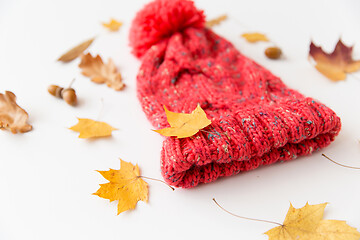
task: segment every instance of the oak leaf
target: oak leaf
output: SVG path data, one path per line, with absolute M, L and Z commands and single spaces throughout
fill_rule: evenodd
M 222 15 L 216 18 L 206 21 L 205 26 L 209 28 L 214 27 L 212 26 L 218 25 L 222 22 L 226 20 L 229 17 L 225 14 L 223 15 Z
M 85 76 L 90 77 L 92 81 L 99 84 L 106 83 L 107 85 L 115 90 L 119 90 L 124 89 L 125 85 L 122 81 L 122 76 L 118 71 L 112 59 L 109 59 L 108 63 L 105 65 L 100 56 L 94 57 L 90 53 L 81 56 L 81 61 L 79 66 L 82 70 L 82 74 Z
M 117 130 L 117 129 L 104 122 L 97 121 L 90 119 L 82 118 L 78 118 L 78 123 L 75 125 L 69 128 L 69 129 L 80 133 L 79 138 L 95 138 L 111 136 L 112 132 L 112 131 Z
M 200 130 L 206 127 L 211 124 L 211 120 L 208 119 L 203 109 L 198 105 L 194 111 L 193 110 L 190 114 L 171 112 L 164 105 L 164 109 L 166 114 L 167 120 L 171 127 L 157 130 L 154 131 L 164 136 L 175 136 L 179 138 L 183 138 L 190 137 L 197 133 Z
M 321 73 L 330 79 L 334 81 L 338 81 L 346 79 L 346 74 L 360 70 L 360 60 L 353 60 L 352 56 L 353 46 L 346 46 L 340 39 L 334 49 L 332 53 L 328 53 L 324 52 L 322 48 L 317 46 L 311 41 L 310 47 L 309 54 L 316 62 L 315 68 Z
M 245 38 L 248 42 L 253 43 L 260 41 L 263 41 L 268 42 L 269 40 L 266 35 L 265 35 L 261 33 L 255 32 L 251 33 L 245 33 L 241 35 L 244 39 Z
M 323 220 L 324 209 L 328 203 L 324 203 L 315 205 L 310 205 L 307 203 L 303 208 L 295 209 L 291 204 L 283 224 L 270 230 L 265 233 L 269 236 L 269 240 L 291 240 L 295 239 L 302 240 L 320 240 L 335 239 L 358 240 L 360 236 L 360 233 L 356 231 L 356 229 L 349 226 L 344 221 L 328 220 Z
M 58 58 L 58 61 L 67 62 L 69 62 L 77 58 L 78 57 L 91 45 L 95 38 L 92 38 L 78 45 L 71 49 L 67 52 Z
M 109 23 L 102 23 L 102 25 L 111 31 L 118 31 L 121 26 L 122 26 L 122 22 L 120 22 L 114 19 L 111 19 Z
M 100 184 L 100 187 L 94 195 L 110 200 L 110 202 L 118 200 L 118 214 L 128 210 L 134 209 L 138 201 L 148 202 L 148 184 L 142 179 L 140 175 L 140 171 L 138 165 L 134 165 L 129 162 L 124 161 L 120 159 L 121 163 L 120 170 L 111 169 L 108 171 L 98 171 L 103 177 L 110 182 L 104 184 Z
M 16 98 L 15 94 L 9 91 L 5 91 L 5 94 L 0 93 L 0 129 L 7 129 L 11 131 L 11 132 L 15 134 L 18 132 L 23 133 L 32 130 L 32 126 L 27 123 L 28 119 L 28 115 L 26 111 L 19 106 L 16 102 Z

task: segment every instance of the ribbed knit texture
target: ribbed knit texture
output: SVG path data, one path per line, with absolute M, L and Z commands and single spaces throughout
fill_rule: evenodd
M 162 174 L 167 183 L 177 187 L 191 188 L 201 183 L 207 183 L 215 180 L 219 177 L 228 176 L 280 161 L 287 161 L 312 152 L 328 145 L 340 131 L 341 125 L 340 119 L 331 109 L 311 98 L 305 97 L 297 91 L 288 88 L 281 80 L 266 69 L 240 53 L 231 43 L 204 27 L 204 14 L 196 9 L 191 1 L 181 0 L 157 0 L 147 5 L 135 18 L 130 33 L 130 41 L 135 55 L 143 59 L 137 78 L 138 97 L 145 113 L 153 125 L 157 128 L 169 127 L 163 107 L 164 104 L 170 111 L 188 113 L 195 109 L 199 103 L 213 123 L 205 129 L 207 133 L 201 131 L 192 137 L 181 139 L 167 137 L 163 143 L 161 162 Z

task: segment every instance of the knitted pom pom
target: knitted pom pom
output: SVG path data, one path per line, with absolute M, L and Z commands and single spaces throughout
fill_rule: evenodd
M 193 2 L 188 0 L 156 0 L 146 5 L 142 10 L 138 12 L 132 23 L 130 31 L 130 45 L 133 49 L 133 54 L 140 58 L 151 46 L 164 39 L 172 35 L 173 33 L 181 31 L 186 28 L 191 27 L 195 27 L 199 28 L 204 26 L 205 18 L 203 11 L 196 9 Z

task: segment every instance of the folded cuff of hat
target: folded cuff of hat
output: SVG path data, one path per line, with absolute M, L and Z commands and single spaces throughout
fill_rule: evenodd
M 311 98 L 286 98 L 278 101 L 274 104 L 265 105 L 244 109 L 240 109 L 218 119 L 214 119 L 209 127 L 190 138 L 179 139 L 170 137 L 164 141 L 162 150 L 161 165 L 162 174 L 165 180 L 170 184 L 177 187 L 190 188 L 202 183 L 211 182 L 222 176 L 228 176 L 254 169 L 262 165 L 266 165 L 281 161 L 285 161 L 297 158 L 299 156 L 310 154 L 314 151 L 327 146 L 339 132 L 341 127 L 340 118 L 329 108 Z

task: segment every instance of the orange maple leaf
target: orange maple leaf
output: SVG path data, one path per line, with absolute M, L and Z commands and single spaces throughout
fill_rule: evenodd
M 157 130 L 154 131 L 164 136 L 175 136 L 178 138 L 184 138 L 192 136 L 201 130 L 211 124 L 211 120 L 208 119 L 203 109 L 198 105 L 195 110 L 193 110 L 190 114 L 171 112 L 164 106 L 165 113 L 167 118 L 167 120 L 171 127 Z
M 100 184 L 100 187 L 94 195 L 110 200 L 110 202 L 118 200 L 118 214 L 128 210 L 134 209 L 138 201 L 148 202 L 148 184 L 142 179 L 140 175 L 140 171 L 138 165 L 134 165 L 129 162 L 124 161 L 120 159 L 121 163 L 120 170 L 111 169 L 108 171 L 98 171 L 103 177 L 110 182 L 104 184 Z
M 311 56 L 316 62 L 315 68 L 324 75 L 328 78 L 334 81 L 338 81 L 346 79 L 346 74 L 360 70 L 360 60 L 353 60 L 352 56 L 353 46 L 347 46 L 340 40 L 339 40 L 333 52 L 329 53 L 324 52 L 322 48 L 317 46 L 311 41 L 310 47 L 309 56 Z
M 253 33 L 243 33 L 241 36 L 247 40 L 248 42 L 253 43 L 257 42 L 262 41 L 268 42 L 269 40 L 265 34 L 260 33 L 256 32 L 251 32 Z

